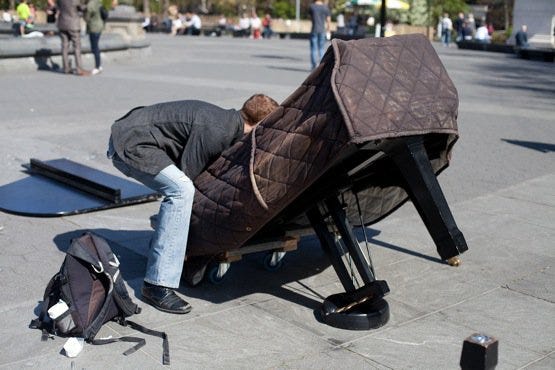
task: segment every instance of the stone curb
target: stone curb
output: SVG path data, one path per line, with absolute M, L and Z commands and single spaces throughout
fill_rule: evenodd
M 0 43 L 0 60 L 8 58 L 33 57 L 61 55 L 61 43 L 59 37 L 55 37 L 45 36 L 47 37 L 27 38 L 16 37 L 5 39 Z M 150 43 L 145 39 L 126 40 L 121 34 L 111 33 L 105 33 L 101 36 L 99 45 L 101 52 L 116 51 L 149 47 Z M 89 37 L 85 35 L 81 37 L 81 47 L 83 53 L 90 53 L 90 46 Z

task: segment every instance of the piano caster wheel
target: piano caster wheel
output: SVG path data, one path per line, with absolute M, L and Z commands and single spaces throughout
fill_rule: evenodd
M 447 261 L 447 263 L 451 266 L 457 267 L 461 265 L 462 261 L 460 258 L 460 256 L 456 256 L 449 258 Z
M 211 283 L 215 285 L 218 285 L 222 283 L 228 270 L 230 266 L 230 263 L 221 262 L 223 263 L 214 264 L 209 267 L 208 272 L 208 278 Z
M 283 257 L 285 256 L 285 252 L 272 252 L 267 254 L 264 258 L 264 266 L 267 271 L 275 271 L 281 268 L 283 264 Z

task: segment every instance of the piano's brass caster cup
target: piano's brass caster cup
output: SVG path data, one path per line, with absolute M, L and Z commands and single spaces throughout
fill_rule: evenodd
M 450 266 L 458 267 L 462 263 L 462 259 L 461 261 L 460 256 L 455 256 L 448 259 L 447 262 Z

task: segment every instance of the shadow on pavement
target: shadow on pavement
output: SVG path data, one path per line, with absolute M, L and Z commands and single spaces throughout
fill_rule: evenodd
M 555 144 L 544 143 L 538 142 L 526 141 L 506 139 L 500 139 L 503 141 L 510 144 L 517 145 L 544 153 L 554 152 L 555 150 Z
M 310 68 L 304 68 L 286 67 L 268 66 L 267 68 L 271 69 L 288 71 L 295 72 L 309 73 L 310 72 Z
M 555 95 L 555 89 L 552 84 L 553 80 L 553 63 L 519 63 L 511 64 L 507 63 L 503 68 L 491 65 L 484 65 L 479 83 L 491 87 L 496 87 L 503 90 L 505 89 L 522 90 L 527 92 L 531 91 L 539 95 L 546 95 L 551 97 Z
M 253 55 L 254 58 L 273 59 L 282 60 L 301 61 L 302 59 L 297 57 L 285 56 L 276 55 L 270 54 L 256 54 L 258 55 Z
M 47 71 L 59 73 L 63 73 L 63 70 L 61 69 L 59 64 L 55 63 L 52 59 L 52 49 L 43 48 L 36 51 L 35 56 L 33 57 L 39 71 Z
M 221 283 L 217 285 L 209 282 L 207 278 L 194 288 L 182 282 L 179 292 L 189 297 L 205 300 L 216 304 L 238 299 L 257 293 L 265 293 L 314 310 L 319 309 L 324 298 L 313 286 L 326 285 L 330 282 L 310 282 L 303 281 L 319 274 L 330 266 L 330 262 L 322 249 L 316 236 L 302 237 L 298 249 L 285 255 L 282 267 L 276 271 L 268 271 L 264 266 L 264 259 L 266 252 L 255 253 L 244 256 L 242 260 L 232 264 Z M 65 252 L 73 239 L 88 231 L 107 239 L 113 251 L 121 262 L 120 269 L 123 278 L 134 292 L 135 297 L 140 298 L 142 282 L 146 267 L 146 252 L 153 232 L 149 230 L 115 230 L 103 229 L 80 229 L 57 235 L 53 240 L 59 250 Z M 441 259 L 429 256 L 398 246 L 373 239 L 381 231 L 367 228 L 366 232 L 371 248 L 381 247 L 436 262 L 443 263 Z M 362 229 L 358 228 L 355 233 L 359 240 L 364 240 Z M 302 292 L 289 285 L 294 282 L 302 286 Z

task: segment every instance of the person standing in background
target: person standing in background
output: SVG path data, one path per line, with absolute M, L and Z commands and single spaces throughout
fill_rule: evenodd
M 58 23 L 58 27 L 62 44 L 62 51 L 63 71 L 67 74 L 72 73 L 69 63 L 69 42 L 72 42 L 74 50 L 76 69 L 76 74 L 80 76 L 90 75 L 91 73 L 82 69 L 81 53 L 80 18 L 79 12 L 83 10 L 78 0 L 58 0 L 57 5 L 59 10 Z
M 464 24 L 465 20 L 464 13 L 460 12 L 459 11 L 457 19 L 455 20 L 453 25 L 456 32 L 457 32 L 457 36 L 456 40 L 457 42 L 465 40 L 464 39 L 463 32 Z
M 85 19 L 90 42 L 91 50 L 94 56 L 95 64 L 95 68 L 91 72 L 92 76 L 102 72 L 100 49 L 99 48 L 99 42 L 101 34 L 104 28 L 104 22 L 101 16 L 100 12 L 100 8 L 102 5 L 99 0 L 88 0 L 85 16 Z
M 311 62 L 311 68 L 314 69 L 321 59 L 324 53 L 324 47 L 326 40 L 326 33 L 330 32 L 331 14 L 329 8 L 320 0 L 315 0 L 313 4 L 310 4 L 309 13 L 312 23 L 310 38 Z
M 260 39 L 261 35 L 262 22 L 261 21 L 255 9 L 253 9 L 251 15 L 250 23 L 251 27 L 251 38 L 256 39 Z
M 522 25 L 520 30 L 515 34 L 515 42 L 517 47 L 520 48 L 525 48 L 529 47 L 527 31 L 527 25 Z
M 341 34 L 345 33 L 345 20 L 344 15 L 345 14 L 341 13 L 337 15 L 336 22 L 337 32 Z
M 474 38 L 474 37 L 476 30 L 476 21 L 473 14 L 471 12 L 469 15 L 468 13 L 467 23 L 468 27 L 471 31 L 472 38 Z
M 48 0 L 46 10 L 47 19 L 47 23 L 55 23 L 58 11 L 56 5 L 55 0 Z
M 453 27 L 452 22 L 447 13 L 444 13 L 443 17 L 441 21 L 441 33 L 443 45 L 446 47 L 449 47 L 451 36 L 452 29 Z
M 272 38 L 273 31 L 271 27 L 272 25 L 272 19 L 270 13 L 266 13 L 264 18 L 262 21 L 263 30 L 262 34 L 263 38 L 268 39 Z

